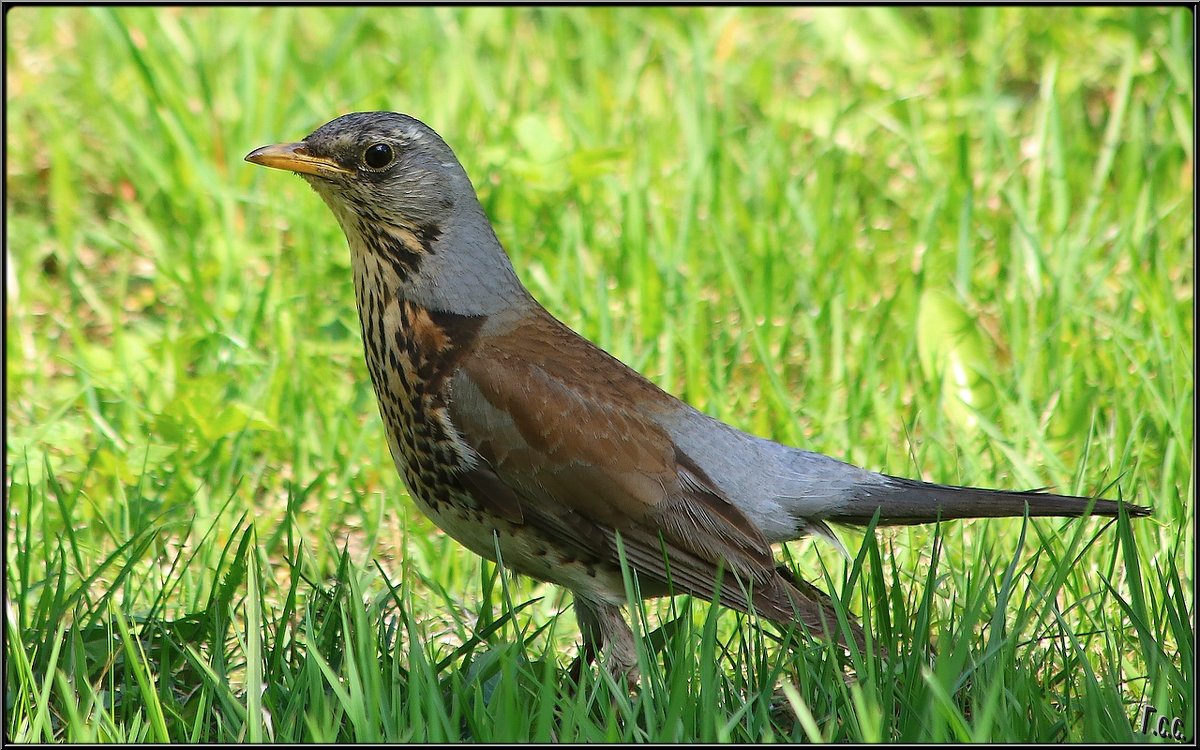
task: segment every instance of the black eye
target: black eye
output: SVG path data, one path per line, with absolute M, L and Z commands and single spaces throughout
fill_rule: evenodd
M 367 148 L 363 156 L 363 160 L 366 166 L 371 169 L 382 169 L 388 166 L 394 160 L 394 155 L 392 147 L 385 143 L 376 143 Z

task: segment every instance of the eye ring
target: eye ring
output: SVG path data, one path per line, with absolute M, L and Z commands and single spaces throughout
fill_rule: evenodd
M 368 169 L 375 170 L 381 170 L 386 168 L 393 162 L 395 157 L 393 149 L 388 143 L 375 143 L 370 146 L 364 151 L 362 159 L 363 163 Z

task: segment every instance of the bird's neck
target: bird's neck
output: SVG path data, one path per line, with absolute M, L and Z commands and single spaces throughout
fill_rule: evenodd
M 398 297 L 427 309 L 474 316 L 485 316 L 537 304 L 521 283 L 481 208 L 476 206 L 474 211 L 461 213 L 445 227 L 404 227 L 375 222 L 356 221 L 353 226 L 344 226 L 351 250 L 356 289 L 361 293 L 365 285 L 382 286 L 386 297 Z

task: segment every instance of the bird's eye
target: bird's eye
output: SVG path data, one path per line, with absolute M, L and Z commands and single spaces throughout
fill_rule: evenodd
M 364 163 L 368 168 L 378 170 L 387 167 L 394 160 L 394 155 L 392 147 L 385 143 L 376 143 L 367 148 L 363 156 Z

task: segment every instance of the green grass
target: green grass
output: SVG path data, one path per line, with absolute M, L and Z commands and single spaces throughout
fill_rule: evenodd
M 6 15 L 6 736 L 15 741 L 657 740 L 662 741 L 1137 741 L 1143 704 L 1192 726 L 1194 637 L 1194 38 L 1188 9 L 150 9 L 19 8 Z M 855 557 L 849 564 L 820 542 L 789 545 L 793 566 L 844 600 L 892 656 L 856 655 L 846 665 L 828 648 L 684 598 L 633 609 L 641 633 L 681 616 L 646 644 L 642 690 L 627 697 L 594 668 L 575 687 L 565 677 L 578 637 L 568 595 L 480 562 L 417 514 L 391 464 L 361 353 L 346 246 L 334 219 L 303 182 L 241 162 L 253 147 L 303 136 L 341 112 L 403 110 L 429 123 L 456 149 L 523 280 L 555 315 L 688 402 L 745 430 L 894 473 L 944 482 L 1104 494 L 1154 506 L 1152 520 L 1006 520 L 840 534 Z

